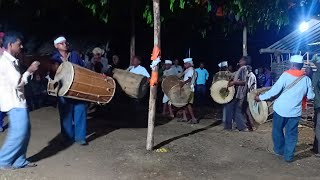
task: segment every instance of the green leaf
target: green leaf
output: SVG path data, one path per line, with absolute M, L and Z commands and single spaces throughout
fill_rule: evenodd
M 180 5 L 178 6 L 182 9 L 184 9 L 185 5 L 185 0 L 180 0 Z

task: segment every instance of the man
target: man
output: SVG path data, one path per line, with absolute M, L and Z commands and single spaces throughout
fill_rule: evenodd
M 271 87 L 272 85 L 272 79 L 271 72 L 269 67 L 265 67 L 264 69 L 264 73 L 265 79 L 264 87 Z
M 315 152 L 317 157 L 320 157 L 320 152 L 319 154 L 320 146 L 319 139 L 320 141 L 320 59 L 315 61 L 315 64 L 317 68 L 317 71 L 313 73 L 312 80 L 315 96 L 314 101 L 314 121 L 315 135 L 313 147 L 313 151 Z
M 193 67 L 193 63 L 192 58 L 186 58 L 182 61 L 184 61 L 184 66 L 186 70 L 185 70 L 183 74 L 184 74 L 183 81 L 181 85 L 182 86 L 188 84 L 186 85 L 190 85 L 191 89 L 191 95 L 190 95 L 188 104 L 185 107 L 183 113 L 183 117 L 182 122 L 187 122 L 190 124 L 197 124 L 198 122 L 198 121 L 195 117 L 192 106 L 194 99 L 194 93 L 195 87 L 194 89 L 195 81 L 197 75 Z M 187 110 L 191 116 L 191 118 L 188 122 L 186 114 Z
M 243 104 L 246 99 L 247 91 L 247 80 L 248 74 L 247 67 L 250 63 L 250 57 L 246 56 L 243 56 L 239 61 L 239 65 L 240 67 L 236 73 L 232 81 L 229 82 L 228 87 L 233 86 L 235 86 L 236 90 L 236 93 L 234 98 L 227 106 L 226 118 L 225 127 L 226 130 L 232 129 L 232 119 L 234 119 L 236 126 L 239 131 L 245 132 L 249 131 L 246 125 L 246 121 L 244 115 L 244 111 Z
M 108 59 L 102 56 L 104 54 L 104 50 L 98 47 L 97 47 L 95 48 L 94 48 L 92 52 L 93 54 L 93 58 L 91 60 L 92 65 L 93 63 L 94 70 L 95 72 L 100 73 L 106 73 L 109 67 L 108 63 Z
M 248 88 L 248 92 L 252 92 L 252 91 L 257 89 L 257 80 L 255 75 L 252 70 L 252 67 L 249 65 L 247 65 L 248 75 L 248 80 L 247 84 Z M 255 125 L 254 124 L 254 120 L 250 111 L 249 106 L 247 101 L 245 99 L 245 104 L 246 114 L 248 121 L 248 126 L 251 131 L 255 131 L 256 129 Z
M 136 73 L 134 74 L 138 74 L 148 77 L 146 78 L 150 78 L 150 74 L 148 72 L 144 67 L 140 65 L 141 63 L 141 58 L 139 56 L 135 56 L 134 58 L 133 56 L 132 62 L 132 66 L 131 66 L 128 68 L 129 72 Z
M 2 55 L 4 50 L 3 45 L 3 38 L 5 34 L 2 32 L 0 32 L 0 58 L 1 56 Z M 3 120 L 6 114 L 4 113 L 6 112 L 0 112 L 0 132 L 3 132 L 4 128 L 3 130 Z
M 309 77 L 305 76 L 303 71 L 300 70 L 303 66 L 303 56 L 299 55 L 295 55 L 290 57 L 291 66 L 290 70 L 284 72 L 270 90 L 263 94 L 255 97 L 256 101 L 265 100 L 269 99 L 273 97 L 278 96 L 274 103 L 273 107 L 274 111 L 273 118 L 272 137 L 274 145 L 274 153 L 279 156 L 283 156 L 286 162 L 292 162 L 294 157 L 295 147 L 298 140 L 298 129 L 299 121 L 301 116 L 302 108 L 302 98 L 306 95 L 309 100 L 314 98 L 315 94 L 314 94 L 311 81 Z M 283 132 L 285 129 L 285 133 Z
M 174 65 L 172 67 L 176 72 L 176 74 L 182 73 L 183 71 L 182 65 L 181 67 L 179 64 L 179 60 L 177 59 L 174 60 Z
M 0 169 L 11 169 L 31 167 L 35 167 L 37 165 L 26 161 L 26 154 L 30 136 L 30 124 L 26 100 L 24 96 L 24 85 L 28 83 L 28 77 L 36 71 L 40 63 L 36 61 L 30 65 L 26 72 L 21 75 L 18 69 L 18 59 L 14 58 L 21 52 L 22 47 L 22 36 L 18 33 L 11 32 L 5 35 L 3 44 L 5 49 L 0 59 L 0 110 L 3 112 L 8 112 L 9 120 L 9 130 L 5 141 L 0 151 Z
M 163 79 L 168 76 L 175 75 L 177 75 L 175 70 L 172 67 L 172 61 L 170 60 L 165 60 L 165 70 L 164 70 L 162 79 Z M 161 113 L 165 116 L 167 114 L 166 109 L 169 109 L 169 113 L 171 118 L 174 118 L 174 116 L 171 105 L 168 104 L 169 100 L 168 96 L 164 94 L 163 99 L 163 113 Z
M 71 143 L 75 142 L 81 145 L 87 145 L 86 138 L 86 130 L 87 108 L 87 103 L 82 101 L 70 99 L 62 97 L 58 97 L 58 104 L 60 117 L 61 129 L 61 134 Z M 66 38 L 64 36 L 60 36 L 54 40 L 54 44 L 56 51 L 52 57 L 52 61 L 54 66 L 53 70 L 56 71 L 57 67 L 62 63 L 68 61 L 72 63 L 83 67 L 84 63 L 80 57 L 75 51 L 69 52 L 68 51 Z
M 259 67 L 261 68 L 258 68 L 257 81 L 258 85 L 257 83 L 257 88 L 261 88 L 265 86 L 266 78 L 263 68 Z
M 229 67 L 231 66 L 228 66 L 228 62 L 226 61 L 222 61 L 224 62 L 220 62 L 218 65 L 220 71 L 214 75 L 212 83 L 214 83 L 219 80 L 225 80 L 230 81 L 232 77 L 232 72 L 230 72 Z M 222 122 L 225 123 L 226 121 L 226 113 L 227 109 L 226 107 L 228 106 L 224 105 L 223 106 L 223 113 Z
M 202 107 L 205 105 L 206 87 L 206 83 L 209 77 L 209 73 L 208 72 L 204 67 L 204 63 L 202 61 L 200 64 L 200 67 L 195 70 L 197 74 L 196 85 L 195 89 L 197 100 L 198 98 L 199 106 Z

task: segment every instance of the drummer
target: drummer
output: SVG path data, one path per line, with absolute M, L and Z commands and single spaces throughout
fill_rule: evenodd
M 279 156 L 283 156 L 286 162 L 292 162 L 294 157 L 295 147 L 297 143 L 298 139 L 298 127 L 302 111 L 302 99 L 304 98 L 305 94 L 309 100 L 314 98 L 315 96 L 310 78 L 306 76 L 302 70 L 303 64 L 303 56 L 299 55 L 291 56 L 290 61 L 291 65 L 290 70 L 284 72 L 270 90 L 261 95 L 255 97 L 256 101 L 265 100 L 269 99 L 273 97 L 278 96 L 274 103 L 273 107 L 274 111 L 273 116 L 272 136 L 274 147 L 274 151 L 275 155 Z
M 232 76 L 232 73 L 229 71 L 228 66 L 228 61 L 222 61 L 224 62 L 220 62 L 218 65 L 220 71 L 214 75 L 212 83 L 213 83 L 221 79 L 223 77 L 228 79 L 225 80 L 230 80 Z M 226 105 L 223 105 L 223 113 L 222 122 L 225 123 L 226 119 Z
M 163 79 L 168 76 L 175 75 L 177 75 L 176 70 L 172 68 L 172 61 L 170 60 L 165 60 L 165 69 L 163 73 L 163 77 L 162 77 Z M 163 113 L 161 113 L 165 116 L 167 114 L 166 109 L 169 109 L 170 117 L 173 118 L 174 118 L 174 116 L 171 105 L 168 104 L 169 100 L 168 96 L 164 94 L 163 99 Z
M 194 101 L 194 93 L 195 87 L 194 89 L 195 82 L 197 75 L 193 67 L 194 66 L 192 58 L 186 58 L 182 61 L 184 61 L 184 66 L 186 70 L 184 72 L 183 83 L 180 85 L 182 86 L 187 84 L 190 85 L 192 94 L 190 94 L 189 101 L 185 108 L 184 107 L 183 116 L 182 122 L 187 122 L 190 124 L 197 124 L 198 122 L 198 121 L 195 117 L 193 110 L 192 105 Z M 187 110 L 191 116 L 191 118 L 188 122 L 186 114 Z
M 246 120 L 244 116 L 243 105 L 244 101 L 246 100 L 247 90 L 247 80 L 248 74 L 247 69 L 247 65 L 249 65 L 251 61 L 250 57 L 246 56 L 243 56 L 239 61 L 240 68 L 238 70 L 235 74 L 233 80 L 229 82 L 228 87 L 235 86 L 236 90 L 236 93 L 234 99 L 227 105 L 226 116 L 225 129 L 232 129 L 232 120 L 236 121 L 236 126 L 238 130 L 243 132 L 247 132 L 249 131 L 246 125 Z
M 72 143 L 75 142 L 81 145 L 87 145 L 86 138 L 86 129 L 87 107 L 87 103 L 82 101 L 70 99 L 62 97 L 58 97 L 58 104 L 60 117 L 61 129 L 61 133 L 67 141 Z M 52 58 L 53 68 L 51 69 L 55 72 L 60 64 L 64 62 L 68 61 L 72 63 L 83 67 L 84 63 L 81 59 L 79 55 L 75 51 L 69 52 L 68 51 L 66 38 L 64 36 L 60 36 L 54 40 L 54 45 L 56 49 Z
M 148 72 L 144 67 L 140 65 L 141 63 L 141 57 L 137 56 L 134 56 L 132 60 L 132 66 L 131 66 L 127 69 L 128 71 L 133 73 L 136 74 L 142 75 L 148 77 L 146 78 L 150 78 L 150 74 Z

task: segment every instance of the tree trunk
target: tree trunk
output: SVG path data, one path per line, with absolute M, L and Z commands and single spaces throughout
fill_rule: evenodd
M 148 119 L 148 123 L 147 142 L 146 149 L 148 150 L 152 150 L 154 145 L 154 129 L 155 121 L 156 105 L 157 89 L 157 85 L 150 87 L 149 109 Z M 160 18 L 160 0 L 153 0 L 153 5 L 154 25 L 154 46 L 158 46 L 160 49 L 160 29 L 161 25 Z M 158 65 L 153 71 L 157 72 L 158 70 Z
M 243 50 L 243 56 L 247 56 L 248 55 L 247 50 L 247 29 L 246 25 L 243 29 L 243 48 L 242 46 Z
M 131 61 L 135 55 L 135 18 L 136 4 L 136 0 L 132 0 L 131 13 L 131 31 L 130 48 L 130 60 L 129 65 L 131 65 Z

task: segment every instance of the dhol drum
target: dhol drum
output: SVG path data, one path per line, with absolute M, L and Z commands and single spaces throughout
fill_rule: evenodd
M 52 96 L 61 96 L 73 99 L 81 100 L 101 104 L 105 104 L 110 102 L 113 97 L 115 92 L 116 84 L 114 80 L 110 77 L 104 77 L 100 74 L 79 66 L 68 62 L 63 62 L 59 67 L 56 72 L 54 79 L 48 83 L 48 94 Z
M 274 100 L 272 101 L 262 101 L 256 102 L 255 100 L 255 96 L 258 94 L 262 94 L 272 88 L 270 87 L 264 87 L 266 88 L 262 88 L 254 90 L 251 92 L 247 94 L 247 98 L 249 106 L 250 111 L 254 120 L 258 123 L 261 124 L 265 123 L 268 119 L 269 116 L 273 114 L 273 104 Z
M 162 89 L 164 93 L 165 94 L 169 97 L 170 103 L 174 106 L 179 108 L 187 105 L 190 98 L 191 92 L 192 94 L 191 88 L 189 84 L 187 84 L 182 87 L 180 85 L 181 81 L 180 80 L 177 76 L 173 76 L 173 75 L 165 78 L 162 82 Z
M 235 90 L 234 86 L 228 87 L 228 83 L 229 81 L 221 79 L 213 83 L 210 89 L 210 92 L 211 96 L 216 103 L 223 104 L 229 103 L 233 98 L 235 94 Z
M 142 75 L 135 74 L 125 70 L 117 69 L 116 68 L 112 71 L 113 75 L 113 78 L 117 81 L 121 88 L 126 94 L 132 98 L 134 98 L 139 99 L 144 97 L 148 91 L 149 87 L 148 80 L 148 78 Z

